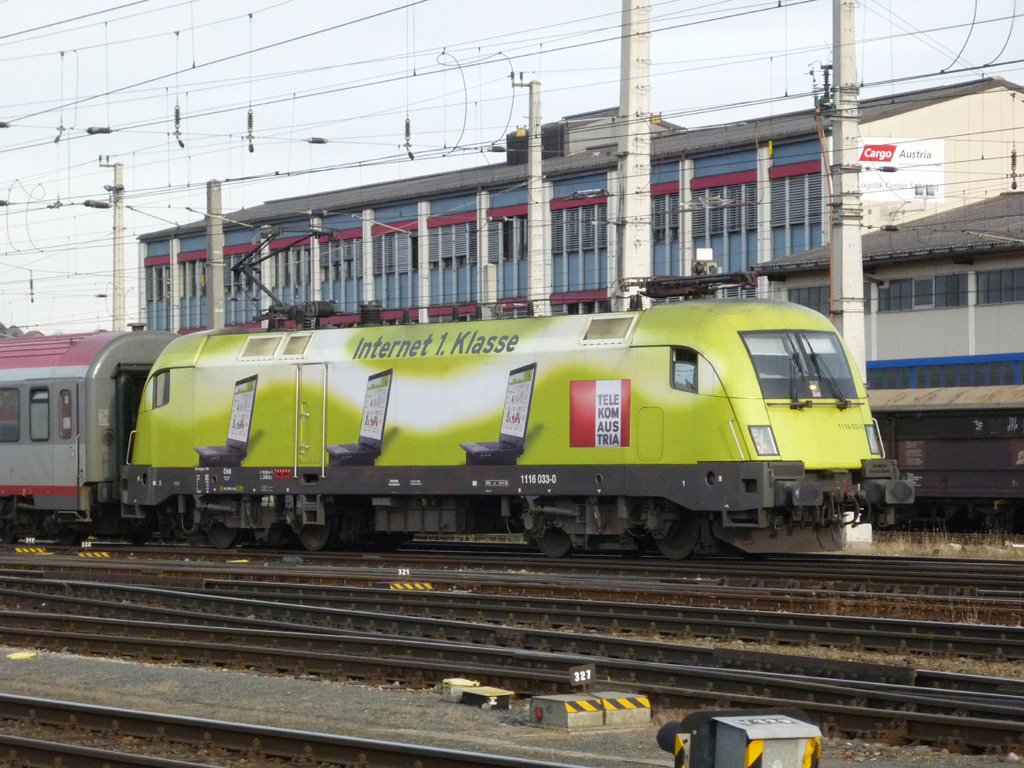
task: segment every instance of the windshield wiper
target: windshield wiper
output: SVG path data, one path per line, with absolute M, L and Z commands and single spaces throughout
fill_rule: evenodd
M 790 373 L 789 377 L 790 389 L 790 409 L 802 409 L 812 404 L 811 401 L 799 401 L 799 382 L 803 377 L 803 373 L 799 358 L 799 354 L 795 349 L 790 355 Z
M 820 379 L 825 385 L 832 397 L 837 400 L 837 407 L 841 410 L 848 408 L 851 405 L 850 400 L 843 395 L 841 389 L 829 370 L 827 365 L 816 352 L 810 351 L 809 356 L 811 360 L 812 364 Z

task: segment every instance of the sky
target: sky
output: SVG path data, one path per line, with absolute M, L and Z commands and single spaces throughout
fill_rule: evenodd
M 209 179 L 223 180 L 223 209 L 231 212 L 275 199 L 505 162 L 488 148 L 528 121 L 528 89 L 512 85 L 539 81 L 544 121 L 618 104 L 621 0 L 361 0 L 0 0 L 0 324 L 54 334 L 112 327 L 113 210 L 83 204 L 109 201 L 115 163 L 122 166 L 125 205 L 125 264 L 129 320 L 139 319 L 138 236 L 200 219 Z M 674 124 L 696 127 L 811 108 L 823 65 L 831 62 L 833 0 L 651 0 L 651 110 Z M 1024 3 L 1016 0 L 858 0 L 856 14 L 858 74 L 865 97 L 996 76 L 1024 84 Z

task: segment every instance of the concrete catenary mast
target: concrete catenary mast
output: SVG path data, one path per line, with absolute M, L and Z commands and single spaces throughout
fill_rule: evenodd
M 860 147 L 859 114 L 855 38 L 855 0 L 833 0 L 833 24 L 835 95 L 832 121 L 831 206 L 832 211 L 830 289 L 832 319 L 842 334 L 856 362 L 861 380 L 866 380 L 866 352 L 861 227 L 862 210 L 859 187 L 859 157 Z
M 619 279 L 649 276 L 651 269 L 651 208 L 650 185 L 651 168 L 650 155 L 650 0 L 623 0 L 620 85 L 618 164 L 620 196 L 618 242 L 620 255 L 617 275 Z M 629 308 L 630 296 L 612 296 L 618 310 Z M 640 301 L 638 294 L 633 301 Z

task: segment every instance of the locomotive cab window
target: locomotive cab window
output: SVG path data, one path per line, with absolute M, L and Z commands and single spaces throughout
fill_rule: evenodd
M 748 351 L 764 397 L 768 399 L 788 399 L 794 402 L 821 399 L 836 400 L 844 408 L 849 400 L 856 397 L 856 387 L 843 349 L 835 333 L 811 331 L 768 331 L 764 332 L 749 332 L 741 334 Z
M 156 409 L 168 404 L 170 397 L 170 370 L 164 370 L 153 374 L 149 382 L 151 398 L 150 402 L 152 409 Z M 146 398 L 144 394 L 143 401 L 145 402 Z
M 18 389 L 0 389 L 0 442 L 17 442 L 20 438 L 20 398 Z
M 672 388 L 690 392 L 697 392 L 698 355 L 694 350 L 686 348 L 673 349 L 672 370 Z
M 45 389 L 31 389 L 29 402 L 29 436 L 32 441 L 45 441 L 49 439 L 50 433 L 50 422 L 49 391 Z

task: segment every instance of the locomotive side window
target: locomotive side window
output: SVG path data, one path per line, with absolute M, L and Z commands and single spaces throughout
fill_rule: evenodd
M 17 442 L 20 438 L 20 404 L 19 391 L 15 389 L 0 389 L 0 442 Z
M 59 437 L 66 440 L 72 438 L 72 404 L 71 391 L 67 389 L 61 389 L 59 395 Z
M 697 371 L 698 357 L 695 350 L 684 348 L 673 349 L 672 372 L 672 386 L 677 389 L 690 392 L 697 392 Z
M 50 436 L 50 422 L 49 391 L 45 389 L 31 389 L 29 401 L 29 436 L 32 441 L 47 441 Z
M 150 382 L 152 393 L 152 408 L 155 409 L 164 406 L 169 402 L 170 394 L 170 370 L 165 370 L 154 374 Z

